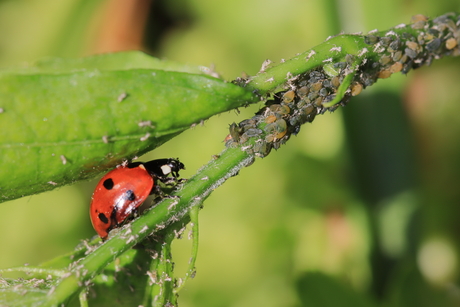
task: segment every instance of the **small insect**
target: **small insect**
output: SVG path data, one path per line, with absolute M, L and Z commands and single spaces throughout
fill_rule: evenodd
M 446 41 L 445 45 L 446 43 L 446 48 L 449 50 L 451 50 L 457 46 L 457 40 L 454 38 L 450 38 Z
M 127 219 L 135 214 L 142 203 L 146 200 L 149 195 L 162 196 L 160 187 L 158 183 L 161 182 L 167 185 L 172 185 L 180 181 L 179 176 L 179 171 L 185 169 L 184 164 L 177 159 L 170 158 L 153 160 L 145 163 L 139 162 L 124 164 L 109 172 L 99 181 L 93 194 L 90 209 L 90 216 L 92 224 L 99 236 L 104 240 L 107 238 L 109 231 L 122 225 Z

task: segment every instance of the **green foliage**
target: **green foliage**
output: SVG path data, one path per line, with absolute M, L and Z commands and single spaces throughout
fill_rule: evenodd
M 251 119 L 231 126 L 228 148 L 191 178 L 167 199 L 163 200 L 145 214 L 112 235 L 110 239 L 89 252 L 87 256 L 71 263 L 69 272 L 56 275 L 53 286 L 48 282 L 49 293 L 26 289 L 25 300 L 36 301 L 45 306 L 55 306 L 80 293 L 80 300 L 87 301 L 86 288 L 94 279 L 100 292 L 107 285 L 118 293 L 110 300 L 104 299 L 97 304 L 112 304 L 111 300 L 132 304 L 142 301 L 146 304 L 159 305 L 176 304 L 175 283 L 171 254 L 171 243 L 178 231 L 188 223 L 191 209 L 196 222 L 198 208 L 211 192 L 244 167 L 253 163 L 256 156 L 267 157 L 272 147 L 276 149 L 288 140 L 291 134 L 297 134 L 302 124 L 313 121 L 317 113 L 335 109 L 339 102 L 345 104 L 354 91 L 352 82 L 371 86 L 389 66 L 372 65 L 388 55 L 379 49 L 386 36 L 368 43 L 371 35 L 361 37 L 343 35 L 325 42 L 321 46 L 284 63 L 261 71 L 256 77 L 236 81 L 241 87 L 204 75 L 154 69 L 142 69 L 112 70 L 117 61 L 109 58 L 89 59 L 89 66 L 101 64 L 107 70 L 89 70 L 70 72 L 86 65 L 76 60 L 55 67 L 53 61 L 45 63 L 34 72 L 4 73 L 0 91 L 10 104 L 5 104 L 3 125 L 13 127 L 13 132 L 4 139 L 5 165 L 16 165 L 28 155 L 30 163 L 12 167 L 4 173 L 4 198 L 43 191 L 44 182 L 49 185 L 51 180 L 66 183 L 91 176 L 94 172 L 154 148 L 199 120 L 258 99 L 257 93 L 262 95 L 287 88 L 280 96 L 266 102 L 266 106 Z M 146 289 L 145 293 L 138 291 L 137 296 L 124 299 L 130 272 L 134 269 L 147 274 L 130 285 Z M 327 78 L 336 78 L 339 83 L 330 107 L 317 92 L 333 81 Z M 112 269 L 107 273 L 102 272 L 127 252 L 129 256 L 122 278 Z M 314 296 L 306 292 L 304 300 L 323 301 L 329 306 L 336 306 L 342 300 L 328 301 L 325 295 Z M 143 261 L 135 258 L 130 249 L 137 244 L 144 244 Z M 336 289 L 332 292 L 340 293 L 351 306 L 369 304 L 347 297 L 346 291 Z M 311 290 L 318 278 L 311 280 L 308 276 L 299 284 Z M 386 43 L 389 49 L 394 41 L 398 41 L 397 48 L 404 48 L 395 32 Z M 332 74 L 329 68 L 323 73 L 323 64 L 342 63 Z M 7 282 L 7 293 L 13 296 L 18 294 L 14 287 L 15 281 Z M 34 100 L 50 104 L 31 113 Z M 425 58 L 434 57 L 427 47 L 427 53 L 421 53 L 421 64 Z M 49 165 L 46 169 L 32 167 L 33 163 Z M 121 97 L 116 98 L 114 89 L 123 89 Z M 27 129 L 21 131 L 18 122 L 27 123 Z M 323 283 L 318 286 L 323 291 L 328 291 L 329 286 Z M 407 71 L 412 68 L 412 62 L 403 62 Z M 57 73 L 43 73 L 53 66 Z M 194 270 L 193 262 L 186 277 Z M 334 47 L 340 40 L 343 48 Z M 366 44 L 373 48 L 373 52 L 367 51 Z M 401 51 L 393 46 L 391 53 Z M 143 266 L 132 266 L 137 260 Z M 193 247 L 195 259 L 198 246 Z M 444 24 L 451 19 L 447 18 L 440 21 Z M 147 261 L 149 251 L 152 262 Z
M 340 307 L 367 307 L 376 306 L 370 300 L 361 295 L 359 295 L 333 279 L 324 274 L 311 272 L 300 277 L 297 284 L 298 290 L 302 304 L 302 306 L 317 306 Z
M 239 87 L 207 75 L 167 70 L 180 68 L 177 64 L 159 61 L 135 52 L 108 55 L 79 60 L 49 60 L 29 69 L 11 70 L 0 75 L 0 94 L 2 98 L 0 129 L 10 133 L 3 133 L 0 138 L 0 147 L 2 151 L 0 200 L 4 201 L 49 190 L 79 180 L 91 178 L 126 159 L 140 155 L 155 148 L 189 127 L 214 115 L 259 100 L 256 96 Z
M 198 278 L 179 294 L 185 305 L 216 306 L 222 305 L 283 306 L 310 305 L 333 306 L 370 306 L 455 305 L 455 265 L 451 271 L 453 275 L 433 287 L 433 279 L 428 283 L 427 272 L 420 273 L 419 269 L 432 268 L 439 275 L 449 253 L 438 247 L 424 263 L 421 234 L 443 233 L 455 237 L 458 221 L 455 166 L 448 162 L 458 158 L 455 101 L 449 101 L 459 75 L 431 70 L 428 83 L 418 91 L 434 96 L 436 103 L 427 108 L 430 125 L 440 127 L 436 134 L 420 133 L 424 146 L 419 148 L 422 157 L 430 159 L 419 171 L 426 171 L 423 194 L 412 190 L 414 152 L 407 151 L 409 138 L 402 114 L 402 102 L 385 91 L 368 91 L 354 98 L 345 118 L 347 130 L 343 130 L 340 114 L 315 120 L 315 125 L 289 141 L 289 150 L 270 155 L 228 185 L 231 189 L 219 189 L 219 197 L 206 201 L 206 221 L 201 232 L 205 242 L 200 247 Z M 113 235 L 113 239 L 99 246 L 97 242 L 86 242 L 73 253 L 35 267 L 22 267 L 11 271 L 28 273 L 24 280 L 2 278 L 2 294 L 9 305 L 40 305 L 66 302 L 70 305 L 98 305 L 135 304 L 150 305 L 152 298 L 162 295 L 158 305 L 176 300 L 169 277 L 172 269 L 169 239 L 183 233 L 183 224 L 188 222 L 187 210 L 201 206 L 204 198 L 225 180 L 252 162 L 253 146 L 265 154 L 266 147 L 243 137 L 240 144 L 226 144 L 233 146 L 244 145 L 226 151 L 178 191 L 182 201 L 167 200 Z M 181 58 L 185 62 L 206 63 L 211 59 L 223 71 L 239 75 L 241 70 L 254 71 L 263 57 L 278 58 L 309 47 L 328 35 L 338 33 L 339 16 L 324 15 L 319 3 L 284 3 L 280 6 L 238 0 L 225 5 L 190 3 L 191 11 L 201 15 L 201 21 L 176 32 L 176 39 L 165 40 L 162 46 L 170 58 Z M 87 237 L 81 219 L 61 219 L 66 231 L 57 231 L 67 241 L 57 244 L 48 234 L 44 243 L 34 242 L 34 234 L 54 225 L 37 203 L 40 198 L 52 208 L 67 206 L 66 197 L 57 198 L 54 191 L 48 197 L 34 197 L 27 205 L 21 200 L 4 204 L 3 217 L 18 216 L 19 222 L 2 221 L 9 237 L 14 232 L 13 244 L 37 261 L 43 256 L 37 251 L 31 253 L 35 245 L 65 248 L 78 236 Z M 74 74 L 100 70 L 104 72 L 150 69 L 202 74 L 197 67 L 172 64 L 174 68 L 156 67 L 158 60 L 140 53 L 132 54 L 124 62 L 127 52 L 114 55 L 72 60 L 50 59 L 25 69 L 7 69 L 7 75 Z M 206 129 L 189 131 L 154 151 L 156 156 L 168 155 L 178 156 L 186 162 L 189 171 L 211 154 L 215 152 L 213 136 L 220 140 L 226 135 L 215 128 L 225 126 L 230 116 L 224 115 L 217 120 L 206 122 Z M 368 5 L 365 18 L 372 19 L 368 26 L 384 28 L 408 19 L 408 14 L 427 11 L 434 15 L 450 10 L 439 0 L 430 8 L 413 2 L 401 10 L 401 2 L 365 2 L 361 8 L 352 6 L 339 11 L 347 32 L 367 29 L 363 25 L 348 27 L 360 18 L 345 17 L 350 12 L 359 12 Z M 81 28 L 89 18 L 80 14 L 102 2 L 76 1 L 72 8 L 75 15 L 59 28 L 60 41 L 53 44 L 51 50 L 61 50 L 71 54 L 82 49 L 82 43 L 62 44 L 69 34 L 82 35 Z M 252 88 L 264 93 L 289 90 L 296 82 L 284 83 L 300 61 L 292 66 L 273 65 L 275 89 L 263 73 L 257 75 L 262 82 Z M 286 108 L 269 110 L 260 126 L 264 139 L 284 131 L 280 121 L 266 129 L 268 116 L 285 116 Z M 85 213 L 91 187 L 82 184 L 61 190 L 74 189 L 81 198 Z M 334 61 L 342 61 L 346 54 L 359 52 L 367 43 L 360 39 L 359 45 L 350 44 Z M 154 231 L 157 241 L 141 250 L 130 248 Z M 323 58 L 307 69 L 313 69 L 331 57 L 330 44 L 320 44 L 325 49 L 316 53 Z M 396 76 L 377 85 L 400 87 L 409 79 Z M 343 72 L 330 64 L 324 64 L 323 69 L 328 77 L 340 76 Z M 129 103 L 129 96 L 111 92 L 110 101 Z M 149 141 L 139 142 L 147 133 L 137 135 L 136 146 L 150 141 L 160 143 L 152 131 Z M 351 78 L 338 90 L 339 96 L 348 95 Z M 174 254 L 175 261 L 188 263 L 189 253 Z M 431 163 L 434 153 L 443 158 L 441 163 Z M 41 229 L 26 222 L 31 214 Z M 447 104 L 452 108 L 447 119 L 442 116 Z M 2 240 L 7 255 L 15 250 Z M 97 135 L 98 141 L 109 141 L 108 134 Z M 360 117 L 349 110 L 368 110 Z M 22 211 L 8 210 L 20 204 L 26 208 Z M 356 185 L 349 179 L 352 172 L 359 180 Z M 304 98 L 301 91 L 295 95 L 296 103 Z M 236 129 L 236 135 L 240 137 L 249 131 Z M 32 243 L 19 239 L 23 231 Z M 280 101 L 281 93 L 273 98 L 285 105 L 289 99 Z M 424 213 L 425 225 L 415 218 Z M 400 31 L 415 34 L 411 29 L 399 27 Z M 329 272 L 328 277 L 308 271 Z M 3 44 L 6 55 L 12 43 Z M 401 137 L 392 141 L 389 131 Z M 182 5 L 181 1 L 170 1 L 168 5 Z M 65 156 L 65 167 L 74 162 Z M 335 108 L 338 99 L 325 106 Z M 187 49 L 182 46 L 187 39 L 191 43 Z M 176 135 L 168 130 L 165 139 Z M 166 232 L 159 231 L 166 225 L 171 223 Z M 349 150 L 344 148 L 345 133 Z M 367 103 L 358 103 L 363 95 Z M 301 80 L 307 80 L 300 69 Z M 375 304 L 366 297 L 374 296 Z M 58 164 L 63 161 L 58 153 Z

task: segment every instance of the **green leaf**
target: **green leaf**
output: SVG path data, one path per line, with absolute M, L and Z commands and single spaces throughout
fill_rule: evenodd
M 11 70 L 0 75 L 0 154 L 2 158 L 0 162 L 0 202 L 44 191 L 79 180 L 90 178 L 128 158 L 150 151 L 191 126 L 216 114 L 258 101 L 258 97 L 243 88 L 207 75 L 154 69 L 131 69 L 129 65 L 122 64 L 120 70 L 115 70 L 117 62 L 124 63 L 122 55 L 116 54 L 117 60 L 110 58 L 90 59 L 82 62 L 72 61 L 58 65 L 53 60 L 40 68 L 20 69 L 15 74 Z M 154 60 L 146 61 L 138 54 L 139 59 L 134 67 L 141 66 L 143 61 L 148 62 L 147 67 L 167 63 Z M 90 67 L 100 66 L 104 69 L 80 69 L 92 60 Z M 61 68 L 52 68 L 54 64 Z
M 187 72 L 201 74 L 199 73 L 210 72 L 210 69 L 202 66 L 191 66 L 171 61 L 163 60 L 153 57 L 139 51 L 128 51 L 106 54 L 101 54 L 88 57 L 78 58 L 44 58 L 31 65 L 26 65 L 23 67 L 14 67 L 0 71 L 1 74 L 25 74 L 48 73 L 56 74 L 59 73 L 69 73 L 94 69 L 106 71 L 136 69 L 157 69 L 169 71 Z

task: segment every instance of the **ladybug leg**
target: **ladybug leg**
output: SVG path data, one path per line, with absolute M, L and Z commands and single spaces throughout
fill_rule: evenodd
M 150 194 L 150 195 L 154 195 L 156 196 L 155 198 L 163 199 L 167 198 L 174 199 L 178 198 L 177 199 L 181 198 L 179 196 L 175 196 L 167 194 L 164 193 L 161 189 L 159 185 L 155 185 Z
M 136 207 L 133 211 L 131 215 L 132 215 L 133 218 L 138 218 L 136 217 L 140 216 L 140 207 Z
M 150 194 L 151 195 L 155 195 L 159 197 L 163 198 L 164 193 L 163 192 L 161 189 L 162 188 L 158 185 L 154 185 L 154 186 L 151 191 Z
M 181 178 L 177 180 L 177 183 L 180 184 L 185 182 L 188 180 L 185 178 Z
M 162 183 L 168 186 L 174 186 L 174 185 L 182 183 L 186 181 L 188 179 L 183 178 L 171 177 L 164 177 L 162 178 L 158 178 Z

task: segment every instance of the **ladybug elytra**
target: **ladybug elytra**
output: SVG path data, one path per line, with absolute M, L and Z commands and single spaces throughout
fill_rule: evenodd
M 181 169 L 185 169 L 184 164 L 177 159 L 170 158 L 153 160 L 145 163 L 141 162 L 136 162 L 118 166 L 117 168 L 107 173 L 98 183 L 93 194 L 90 209 L 90 214 L 92 225 L 100 237 L 104 240 L 107 238 L 109 231 L 120 226 L 126 219 L 134 214 L 142 203 L 146 200 L 149 195 L 162 195 L 158 181 L 168 185 L 178 182 L 179 172 Z

